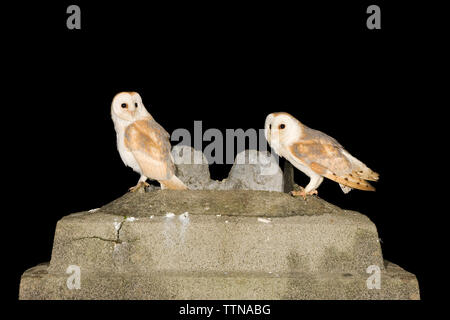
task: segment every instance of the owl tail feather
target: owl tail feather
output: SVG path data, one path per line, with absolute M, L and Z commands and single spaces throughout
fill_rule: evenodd
M 375 188 L 371 185 L 363 178 L 354 172 L 341 175 L 336 174 L 325 167 L 313 161 L 310 165 L 312 170 L 321 175 L 340 184 L 342 189 L 345 194 L 349 192 L 348 188 L 343 188 L 342 186 L 348 187 L 354 189 L 369 191 L 375 191 Z
M 188 189 L 186 185 L 178 178 L 174 175 L 169 179 L 167 180 L 161 180 L 159 181 L 161 185 L 161 189 L 181 190 L 186 190 Z
M 353 168 L 354 174 L 365 180 L 374 181 L 378 181 L 379 177 L 379 174 L 373 171 L 369 168 L 363 163 L 359 160 L 354 157 L 346 151 L 343 151 L 344 154 L 351 163 Z
M 340 184 L 350 188 L 362 190 L 367 191 L 375 191 L 375 188 L 366 181 L 352 174 L 348 174 L 343 176 L 339 176 L 333 173 L 329 172 L 328 172 L 324 174 L 324 176 Z M 343 190 L 345 193 L 344 189 Z

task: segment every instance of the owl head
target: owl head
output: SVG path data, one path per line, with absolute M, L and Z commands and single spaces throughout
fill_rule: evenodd
M 270 145 L 276 150 L 278 149 L 280 145 L 288 146 L 298 140 L 301 136 L 301 125 L 299 121 L 289 114 L 284 112 L 280 112 L 276 113 L 272 113 L 267 116 L 265 122 L 265 136 Z
M 117 117 L 123 120 L 132 122 L 150 116 L 150 115 L 143 105 L 142 100 L 139 94 L 135 92 L 121 92 L 116 95 L 113 99 L 111 107 L 111 113 L 113 117 Z

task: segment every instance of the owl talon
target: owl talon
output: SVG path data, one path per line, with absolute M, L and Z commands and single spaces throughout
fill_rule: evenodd
M 318 191 L 316 190 L 314 190 L 308 193 L 306 194 L 309 195 L 318 195 Z
M 305 200 L 308 195 L 318 195 L 318 191 L 316 190 L 311 191 L 309 192 L 305 192 L 305 190 L 303 187 L 301 190 L 295 191 L 291 191 L 290 194 L 295 197 L 301 196 Z
M 129 187 L 129 192 L 136 192 L 140 190 L 142 188 L 148 187 L 150 186 L 147 182 L 141 181 L 135 186 L 130 188 Z M 145 189 L 144 190 L 145 192 Z

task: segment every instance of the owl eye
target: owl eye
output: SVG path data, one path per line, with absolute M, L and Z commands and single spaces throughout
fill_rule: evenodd
M 122 103 L 121 106 L 123 108 L 127 108 L 127 104 L 126 103 Z
M 272 127 L 271 123 L 269 126 L 269 129 L 273 128 Z
M 138 107 L 138 103 L 135 103 L 135 107 L 137 108 Z
M 285 128 L 285 124 L 280 124 L 279 129 L 284 129 Z

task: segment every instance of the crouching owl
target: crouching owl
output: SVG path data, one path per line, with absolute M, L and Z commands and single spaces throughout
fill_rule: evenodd
M 366 181 L 378 181 L 379 175 L 370 169 L 363 163 L 354 157 L 340 144 L 333 138 L 319 131 L 307 127 L 288 113 L 280 112 L 267 115 L 265 123 L 265 136 L 270 145 L 277 154 L 287 160 L 295 167 L 310 177 L 310 181 L 308 185 L 300 191 L 294 191 L 293 195 L 302 195 L 305 199 L 306 195 L 317 194 L 317 189 L 325 177 L 338 183 L 345 194 L 354 189 L 370 191 L 375 191 L 375 188 Z
M 141 176 L 136 186 L 129 189 L 133 192 L 144 186 L 149 186 L 146 182 L 148 178 L 156 180 L 160 183 L 162 189 L 187 189 L 183 182 L 175 176 L 175 167 L 171 151 L 171 147 L 169 139 L 169 135 L 154 119 L 146 109 L 139 94 L 135 92 L 122 92 L 114 96 L 111 107 L 111 114 L 117 137 L 117 147 L 121 158 L 125 165 L 130 167 Z

